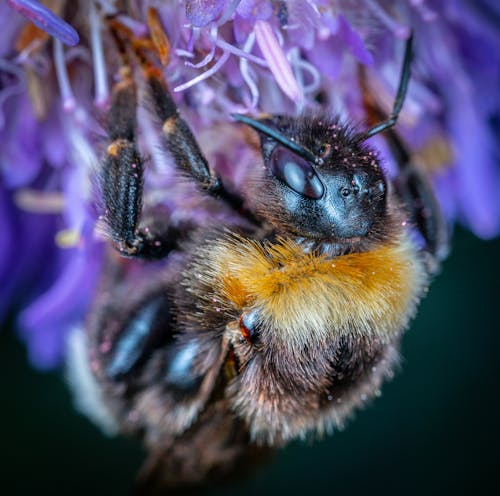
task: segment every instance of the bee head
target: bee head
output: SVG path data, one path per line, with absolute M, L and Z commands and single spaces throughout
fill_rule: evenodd
M 387 210 L 387 183 L 375 152 L 360 141 L 351 130 L 337 121 L 327 121 L 321 118 L 307 117 L 298 120 L 280 116 L 269 119 L 254 120 L 241 116 L 236 118 L 255 128 L 260 133 L 264 173 L 250 188 L 251 198 L 259 214 L 283 232 L 314 239 L 341 239 L 365 238 L 382 230 Z

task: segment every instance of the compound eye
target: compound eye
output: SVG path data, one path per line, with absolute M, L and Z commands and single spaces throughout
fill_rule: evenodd
M 270 158 L 271 166 L 271 171 L 275 177 L 282 181 L 290 188 L 301 195 L 314 199 L 319 199 L 323 196 L 324 190 L 324 186 L 310 163 L 303 159 L 284 147 L 277 146 L 272 153 Z

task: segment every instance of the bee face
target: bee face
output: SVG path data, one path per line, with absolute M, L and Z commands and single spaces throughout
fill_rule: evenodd
M 313 160 L 308 160 L 271 137 L 261 133 L 261 146 L 265 169 L 264 180 L 251 190 L 251 201 L 258 203 L 262 215 L 267 217 L 273 224 L 284 230 L 303 237 L 319 239 L 341 239 L 362 238 L 381 231 L 386 215 L 386 196 L 387 184 L 375 152 L 360 142 L 352 131 L 336 121 L 326 123 L 324 118 L 307 117 L 293 121 L 283 117 L 276 117 L 271 121 L 266 119 L 266 125 L 313 154 Z

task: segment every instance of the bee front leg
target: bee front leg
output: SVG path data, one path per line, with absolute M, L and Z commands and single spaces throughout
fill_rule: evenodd
M 136 106 L 137 100 L 135 83 L 131 76 L 129 68 L 122 68 L 122 80 L 113 88 L 111 107 L 108 116 L 108 133 L 111 143 L 108 147 L 98 178 L 104 211 L 104 219 L 107 233 L 120 253 L 125 256 L 152 259 L 164 258 L 175 247 L 185 231 L 184 226 L 176 227 L 169 224 L 167 214 L 163 209 L 149 210 L 141 223 L 144 171 L 144 161 L 137 148 L 136 135 Z
M 217 193 L 221 188 L 220 178 L 210 169 L 208 163 L 201 151 L 186 121 L 180 116 L 176 105 L 170 94 L 165 81 L 159 70 L 150 66 L 145 69 L 146 80 L 151 107 L 161 122 L 165 145 L 168 151 L 172 156 L 178 169 L 188 174 L 196 180 L 204 190 L 210 193 Z
M 221 200 L 253 223 L 259 224 L 252 212 L 245 209 L 243 205 L 243 200 L 239 194 L 227 190 L 218 174 L 211 169 L 198 144 L 187 122 L 181 117 L 178 109 L 170 93 L 165 80 L 161 72 L 146 61 L 143 61 L 143 68 L 147 85 L 147 89 L 149 100 L 149 105 L 154 113 L 161 122 L 165 148 L 172 157 L 178 170 L 194 179 L 202 191 Z

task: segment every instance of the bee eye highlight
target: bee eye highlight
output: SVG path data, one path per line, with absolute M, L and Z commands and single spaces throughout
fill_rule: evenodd
M 254 344 L 258 341 L 259 337 L 259 327 L 258 316 L 257 312 L 253 311 L 243 313 L 241 317 L 239 323 L 240 331 L 244 339 L 250 344 Z
M 274 176 L 286 184 L 289 188 L 303 196 L 313 199 L 319 199 L 323 196 L 324 190 L 324 186 L 310 163 L 303 159 L 284 147 L 277 146 L 273 151 L 270 158 L 271 171 Z

